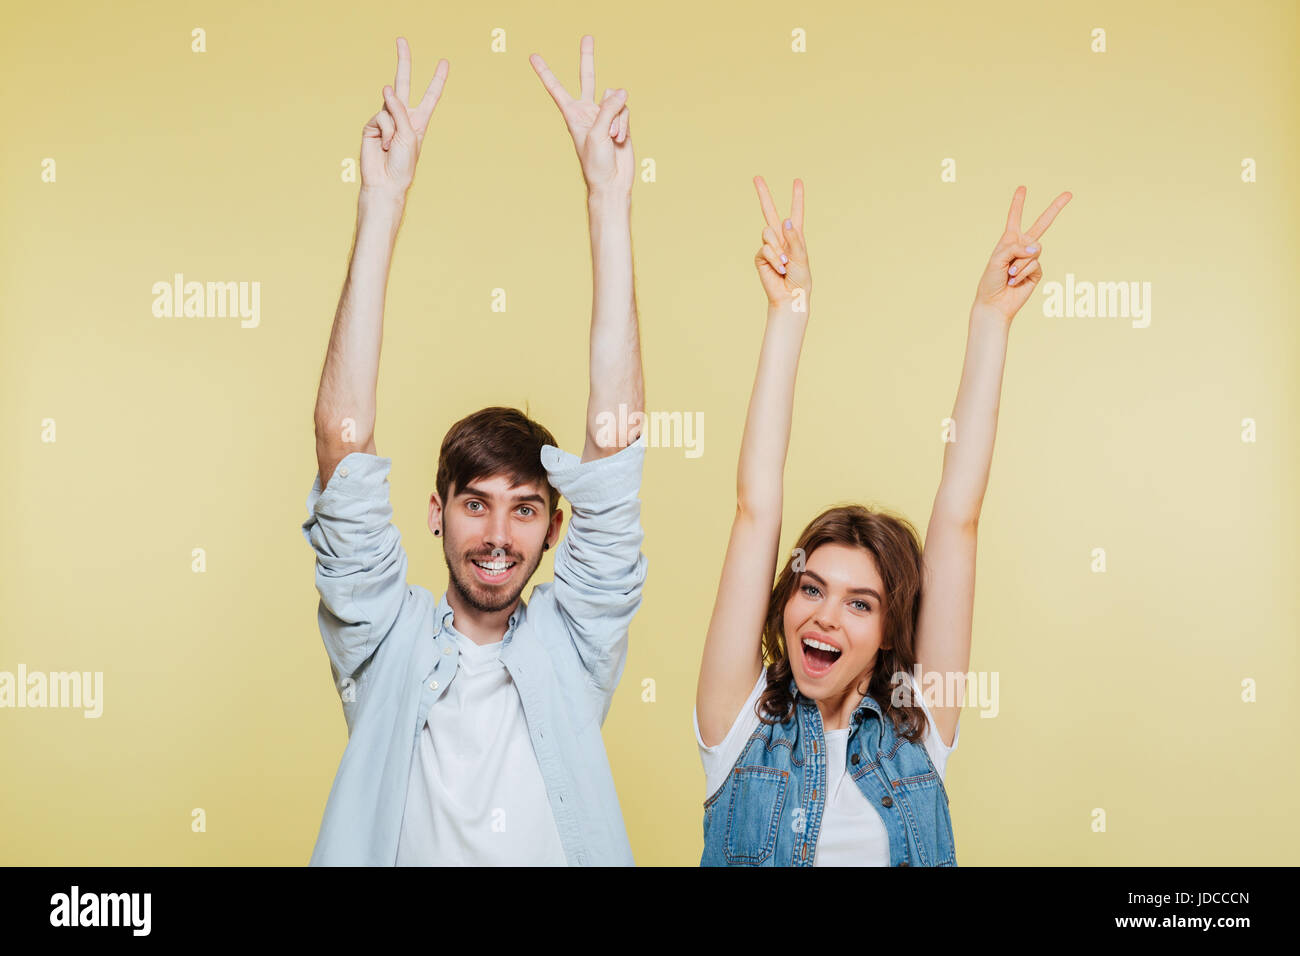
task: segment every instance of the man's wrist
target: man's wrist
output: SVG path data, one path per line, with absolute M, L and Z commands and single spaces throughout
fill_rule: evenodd
M 368 189 L 364 186 L 358 199 L 357 220 L 358 235 L 378 233 L 386 237 L 390 247 L 396 240 L 404 214 L 405 195 L 385 190 Z

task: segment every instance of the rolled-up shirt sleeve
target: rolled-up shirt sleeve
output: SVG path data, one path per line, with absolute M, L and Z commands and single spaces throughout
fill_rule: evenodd
M 309 515 L 301 530 L 316 553 L 315 581 L 319 595 L 318 624 L 337 682 L 353 676 L 374 653 L 395 622 L 407 596 L 407 559 L 398 530 L 393 523 L 388 480 L 392 459 L 354 451 L 340 461 L 323 493 L 318 474 L 306 502 Z
M 550 444 L 542 447 L 541 458 L 551 484 L 571 503 L 569 528 L 554 554 L 554 599 L 585 667 L 597 687 L 610 694 L 618 683 L 626 657 L 630 623 L 641 602 L 648 561 L 643 553 L 639 495 L 646 446 L 643 434 L 637 441 L 611 455 L 587 462 Z

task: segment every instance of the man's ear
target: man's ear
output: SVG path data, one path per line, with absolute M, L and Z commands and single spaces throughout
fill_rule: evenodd
M 429 507 L 428 520 L 428 525 L 432 533 L 436 536 L 441 536 L 442 526 L 442 502 L 436 491 L 431 494 Z
M 557 508 L 551 519 L 545 541 L 546 550 L 554 548 L 560 537 L 560 532 L 563 522 L 564 514 L 562 509 Z

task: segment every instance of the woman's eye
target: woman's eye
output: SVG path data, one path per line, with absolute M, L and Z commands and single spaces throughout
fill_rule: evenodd
M 815 597 L 820 593 L 816 586 L 809 584 L 802 585 L 802 590 L 811 597 Z
M 867 602 L 861 601 L 854 601 L 853 604 L 859 606 L 862 611 L 867 612 L 871 610 L 870 606 Z

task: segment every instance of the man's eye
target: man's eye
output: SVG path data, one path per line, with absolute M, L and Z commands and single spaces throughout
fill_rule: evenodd
M 469 501 L 466 506 L 469 511 L 474 511 L 478 508 L 482 508 L 481 502 L 475 501 Z
M 524 517 L 531 517 L 534 513 L 531 506 L 523 505 L 525 506 L 521 506 L 519 510 L 522 512 Z

